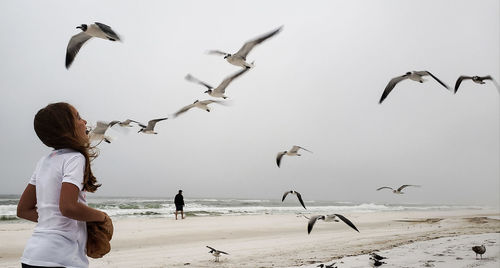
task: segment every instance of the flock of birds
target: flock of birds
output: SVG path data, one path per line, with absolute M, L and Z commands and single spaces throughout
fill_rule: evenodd
M 185 75 L 186 80 L 200 85 L 208 89 L 203 92 L 214 98 L 227 99 L 226 90 L 233 80 L 244 74 L 254 67 L 254 62 L 247 62 L 247 57 L 254 47 L 282 31 L 283 25 L 270 32 L 246 42 L 237 52 L 233 54 L 216 50 L 209 50 L 208 54 L 222 55 L 227 62 L 242 69 L 225 78 L 218 86 L 214 87 L 190 74 Z M 93 37 L 113 41 L 121 41 L 119 35 L 113 31 L 111 27 L 102 23 L 96 22 L 90 25 L 82 24 L 77 27 L 81 32 L 73 36 L 70 40 L 67 47 L 65 67 L 69 69 L 82 46 Z M 87 126 L 87 132 L 91 141 L 98 142 L 95 146 L 104 141 L 111 144 L 112 138 L 106 135 L 108 129 L 115 126 L 126 127 L 139 126 L 138 133 L 149 134 L 158 134 L 155 130 L 156 124 L 168 119 L 168 117 L 149 120 L 147 124 L 131 119 L 122 121 L 116 120 L 110 122 L 98 121 L 94 127 Z M 383 92 L 379 101 L 380 105 L 393 90 L 398 83 L 406 79 L 421 83 L 425 81 L 423 76 L 429 76 L 435 80 L 444 87 L 449 90 L 448 86 L 428 71 L 412 71 L 390 80 Z M 339 213 L 329 215 L 315 215 L 308 218 L 307 231 L 310 234 L 316 222 L 320 220 L 327 222 L 337 222 L 342 221 L 356 231 L 359 232 L 356 226 L 348 219 Z M 206 100 L 197 100 L 190 104 L 183 107 L 171 116 L 176 117 L 192 109 L 196 108 L 210 112 L 209 105 L 214 103 L 223 105 L 227 104 L 220 100 L 210 99 Z M 491 76 L 460 76 L 456 81 L 454 93 L 458 91 L 459 87 L 464 80 L 471 80 L 478 84 L 485 84 L 484 80 L 491 80 L 500 91 L 500 88 Z M 311 153 L 313 152 L 295 144 L 290 150 L 278 152 L 276 158 L 276 163 L 279 169 L 283 156 L 300 156 L 299 149 Z M 377 191 L 384 189 L 392 190 L 394 194 L 403 194 L 402 190 L 408 187 L 420 187 L 416 185 L 405 184 L 396 189 L 386 186 L 378 188 Z M 282 203 L 289 194 L 296 196 L 302 206 L 307 209 L 300 193 L 294 190 L 289 190 L 282 195 Z M 385 258 L 372 252 L 370 259 L 373 267 L 378 267 L 386 262 L 381 261 Z M 221 254 L 230 255 L 226 252 L 217 250 L 213 247 L 207 246 L 217 263 Z M 483 254 L 485 250 L 484 246 L 472 248 L 478 254 Z M 317 267 L 334 268 L 335 263 L 329 265 L 321 264 Z

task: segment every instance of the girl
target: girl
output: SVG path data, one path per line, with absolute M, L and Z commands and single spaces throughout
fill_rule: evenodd
M 33 233 L 26 246 L 21 259 L 22 268 L 37 267 L 88 267 L 88 260 L 86 254 L 86 245 L 87 235 L 86 222 L 100 222 L 111 221 L 106 213 L 87 206 L 85 192 L 95 192 L 100 185 L 96 183 L 96 179 L 92 173 L 90 161 L 97 156 L 91 150 L 86 132 L 86 121 L 81 118 L 75 108 L 67 103 L 53 103 L 38 111 L 34 119 L 34 128 L 37 135 L 44 144 L 54 149 L 50 154 L 41 158 L 38 162 L 31 178 L 20 199 L 17 209 L 17 216 L 37 223 Z

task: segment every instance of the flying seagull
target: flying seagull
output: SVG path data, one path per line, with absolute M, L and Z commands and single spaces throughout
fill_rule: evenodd
M 197 100 L 192 104 L 188 105 L 182 108 L 174 114 L 174 117 L 176 117 L 183 113 L 184 113 L 191 109 L 195 107 L 200 109 L 205 110 L 208 112 L 210 112 L 210 108 L 207 106 L 212 103 L 224 104 L 224 102 L 223 101 L 211 100 L 207 100 L 201 101 Z
M 86 24 L 82 24 L 76 27 L 83 31 L 73 36 L 72 37 L 69 42 L 67 48 L 65 65 L 68 70 L 74 59 L 81 48 L 85 42 L 94 37 L 105 39 L 112 41 L 120 41 L 119 36 L 108 26 L 98 22 L 94 22 L 96 23 L 88 25 Z
M 90 142 L 91 141 L 98 141 L 99 143 L 103 141 L 108 142 L 106 143 L 111 143 L 112 139 L 111 137 L 105 135 L 105 133 L 109 127 L 110 125 L 109 123 L 102 121 L 98 121 L 95 127 L 93 128 L 87 129 Z
M 276 159 L 277 166 L 280 167 L 281 160 L 284 155 L 293 156 L 301 156 L 301 154 L 298 154 L 298 150 L 301 149 L 309 152 L 312 153 L 312 152 L 302 147 L 295 145 L 288 151 L 283 151 L 278 153 Z
M 139 126 L 142 128 L 137 132 L 139 133 L 141 132 L 145 134 L 159 134 L 153 130 L 156 124 L 157 123 L 164 120 L 169 119 L 167 118 L 160 118 L 158 119 L 154 119 L 149 121 L 147 126 L 143 124 L 139 123 Z
M 305 209 L 306 209 L 305 205 L 301 197 L 301 194 L 300 193 L 293 190 L 289 191 L 288 191 L 283 194 L 282 198 L 282 202 L 283 202 L 288 194 L 292 194 L 296 195 L 299 201 L 304 208 Z
M 380 105 L 384 100 L 386 98 L 396 85 L 398 83 L 403 80 L 408 79 L 422 83 L 424 82 L 423 76 L 429 75 L 447 89 L 449 89 L 449 87 L 428 71 L 411 71 L 413 72 L 408 72 L 405 74 L 401 76 L 396 77 L 390 80 L 385 89 L 379 101 Z
M 185 77 L 186 80 L 197 83 L 204 86 L 208 88 L 204 93 L 208 93 L 210 96 L 215 97 L 226 99 L 228 97 L 223 94 L 225 94 L 225 90 L 230 83 L 236 78 L 243 74 L 249 70 L 248 68 L 245 68 L 240 71 L 224 79 L 221 84 L 220 84 L 215 88 L 214 88 L 208 84 L 196 78 L 189 74 Z
M 349 220 L 343 216 L 339 214 L 333 214 L 329 215 L 318 215 L 312 216 L 309 220 L 307 230 L 308 228 L 308 235 L 311 232 L 313 227 L 317 220 L 322 220 L 326 222 L 330 222 L 334 221 L 335 222 L 339 222 L 339 218 L 341 220 L 352 228 L 358 232 L 360 232 L 359 231 L 353 223 Z
M 456 93 L 463 80 L 471 79 L 474 82 L 478 84 L 485 84 L 484 80 L 491 80 L 496 84 L 494 85 L 498 88 L 497 84 L 495 82 L 491 76 L 489 75 L 481 77 L 479 76 L 464 76 L 462 75 L 457 79 L 454 90 L 454 93 Z
M 378 188 L 377 191 L 381 190 L 382 189 L 388 189 L 392 190 L 394 194 L 405 194 L 401 191 L 405 188 L 410 186 L 417 187 L 421 187 L 418 185 L 403 185 L 398 188 L 399 189 L 394 190 L 393 188 L 386 186 Z
M 282 30 L 283 26 L 280 27 L 272 31 L 254 39 L 247 42 L 241 47 L 239 51 L 234 54 L 224 52 L 217 50 L 212 50 L 207 52 L 210 54 L 214 54 L 223 55 L 226 60 L 231 64 L 245 68 L 249 68 L 254 67 L 253 63 L 246 62 L 246 58 L 249 53 L 254 47 L 262 42 L 278 33 Z
M 484 245 L 480 245 L 482 246 L 473 246 L 472 249 L 476 254 L 476 258 L 477 260 L 477 255 L 479 254 L 482 260 L 482 256 L 486 251 L 486 249 Z
M 215 262 L 219 262 L 219 258 L 221 254 L 225 254 L 228 255 L 230 254 L 223 251 L 217 250 L 214 248 L 209 246 L 205 246 L 210 249 L 209 253 L 211 253 L 215 258 Z
M 110 127 L 111 127 L 117 124 L 122 127 L 133 127 L 129 124 L 133 123 L 137 123 L 138 124 L 140 123 L 134 120 L 128 119 L 124 121 L 122 121 L 116 120 L 112 121 L 109 123 Z

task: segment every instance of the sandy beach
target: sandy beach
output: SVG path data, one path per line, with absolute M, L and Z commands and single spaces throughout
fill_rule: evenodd
M 448 211 L 415 211 L 360 213 L 348 213 L 344 214 L 359 228 L 359 234 L 343 223 L 327 222 L 318 222 L 309 236 L 307 232 L 307 218 L 295 215 L 257 215 L 235 216 L 189 217 L 184 220 L 174 220 L 170 218 L 114 218 L 115 233 L 112 242 L 112 251 L 103 258 L 90 260 L 90 267 L 301 267 L 314 267 L 320 263 L 330 264 L 333 260 L 339 262 L 339 267 L 368 267 L 367 253 L 375 251 L 391 256 L 392 264 L 388 262 L 387 267 L 447 267 L 437 259 L 445 256 L 458 262 L 458 267 L 498 267 L 500 247 L 499 241 L 500 223 L 499 210 L 452 210 Z M 26 242 L 32 232 L 34 224 L 23 221 L 8 221 L 0 223 L 0 267 L 20 267 L 19 260 Z M 471 246 L 484 243 L 488 248 L 483 261 L 476 261 Z M 214 262 L 214 257 L 208 253 L 207 245 L 227 252 L 231 255 L 222 255 L 218 263 Z M 413 258 L 403 258 L 410 253 Z M 426 241 L 427 245 L 421 246 L 422 241 Z M 429 258 L 430 253 L 434 259 Z

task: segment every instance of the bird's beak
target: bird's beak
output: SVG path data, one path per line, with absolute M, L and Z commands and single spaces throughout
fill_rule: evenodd
M 203 92 L 205 93 L 209 93 L 208 89 L 207 91 Z
M 75 27 L 78 29 L 82 29 L 82 27 L 80 26 Z

